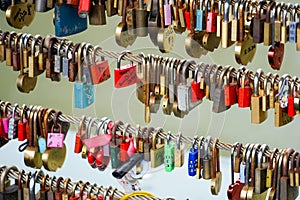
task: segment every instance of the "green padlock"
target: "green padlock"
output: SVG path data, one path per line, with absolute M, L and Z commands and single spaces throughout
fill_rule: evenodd
M 164 161 L 165 171 L 167 172 L 171 172 L 174 168 L 174 144 L 170 142 L 171 138 L 170 137 L 171 131 L 168 131 L 167 138 L 167 143 L 164 147 Z

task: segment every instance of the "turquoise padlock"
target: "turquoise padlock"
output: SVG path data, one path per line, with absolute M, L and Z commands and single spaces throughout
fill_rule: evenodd
M 198 8 L 196 8 L 196 23 L 195 30 L 200 31 L 204 30 L 206 29 L 204 17 L 204 12 L 202 4 L 202 2 Z
M 169 130 L 167 137 L 167 143 L 164 147 L 164 161 L 165 171 L 168 172 L 172 172 L 170 171 L 174 170 L 174 144 L 170 142 L 170 136 L 171 132 Z
M 74 84 L 74 107 L 82 109 L 87 107 L 94 103 L 94 87 L 93 85 L 89 85 L 87 84 L 85 76 L 82 75 L 82 67 L 83 69 L 82 63 L 86 63 L 87 62 L 82 62 L 83 57 L 82 55 L 83 49 L 86 44 L 87 43 L 81 43 L 80 47 L 78 49 L 78 75 L 77 80 Z

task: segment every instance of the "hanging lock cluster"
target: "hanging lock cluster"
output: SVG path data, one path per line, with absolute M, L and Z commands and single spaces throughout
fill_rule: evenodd
M 78 43 L 74 44 L 70 41 L 50 36 L 43 38 L 39 35 L 23 34 L 21 33 L 17 34 L 13 32 L 4 32 L 1 34 L 0 49 L 0 61 L 2 62 L 6 61 L 6 65 L 10 67 L 12 66 L 13 71 L 19 71 L 20 73 L 16 81 L 18 90 L 21 92 L 26 93 L 33 91 L 37 83 L 37 77 L 44 73 L 46 77 L 56 82 L 60 81 L 62 76 L 72 82 L 74 82 L 74 108 L 84 108 L 90 105 L 94 102 L 94 86 L 103 82 L 110 78 L 110 71 L 108 61 L 103 57 L 99 58 L 96 54 L 97 51 L 101 50 L 100 46 L 93 47 L 90 43 Z
M 40 106 L 34 106 L 28 107 L 24 105 L 20 106 L 16 103 L 12 108 L 12 112 L 8 111 L 8 106 L 12 105 L 8 102 L 1 101 L 1 105 L 0 134 L 1 146 L 5 145 L 9 140 L 18 139 L 18 141 L 28 140 L 24 144 L 20 145 L 19 150 L 24 152 L 24 162 L 26 166 L 39 169 L 43 167 L 47 170 L 51 171 L 55 171 L 63 166 L 66 154 L 66 147 L 64 143 L 65 135 L 67 134 L 70 124 L 66 122 L 63 122 L 58 119 L 62 112 L 57 112 L 52 109 L 44 108 Z M 53 114 L 55 118 L 50 118 Z

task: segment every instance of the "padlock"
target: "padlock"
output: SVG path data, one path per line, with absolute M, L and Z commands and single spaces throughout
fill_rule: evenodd
M 237 103 L 237 93 L 238 89 L 236 80 L 232 79 L 232 81 L 230 81 L 231 79 L 231 74 L 234 70 L 234 68 L 230 66 L 226 74 L 226 84 L 224 86 L 225 104 L 227 106 L 231 106 Z
M 295 181 L 296 183 L 295 175 L 296 169 L 297 171 L 295 161 L 298 156 L 299 158 L 299 152 L 295 151 L 292 155 L 290 161 L 290 167 L 288 172 L 290 181 L 289 183 L 291 187 L 295 187 L 296 186 Z
M 120 144 L 120 151 L 119 155 L 120 161 L 124 163 L 125 162 L 126 162 L 129 157 L 127 152 L 130 144 L 126 137 L 126 135 L 127 131 L 130 126 L 128 123 L 124 125 L 124 128 L 122 132 L 121 133 L 122 138 Z
M 38 41 L 42 42 L 42 38 L 41 36 L 37 36 L 32 38 L 31 49 L 31 54 L 28 59 L 28 76 L 32 78 L 37 76 L 44 72 L 44 70 L 40 70 L 38 60 L 38 55 L 36 55 L 36 49 L 37 43 Z M 41 55 L 43 55 L 42 53 Z
M 5 106 L 4 104 L 2 111 L 3 116 L 2 114 L 2 120 L 4 132 L 6 136 L 7 136 L 7 135 L 9 128 L 9 121 L 11 118 L 11 112 L 8 111 L 8 106 L 11 106 L 11 103 L 9 102 L 5 102 Z
M 206 2 L 205 9 L 205 13 L 207 14 L 206 25 L 206 32 L 209 33 L 215 33 L 217 30 L 217 17 L 218 13 L 216 11 L 217 4 L 213 1 L 210 0 Z M 209 11 L 208 9 L 209 7 Z
M 13 71 L 19 71 L 21 67 L 21 62 L 23 62 L 23 58 L 21 61 L 20 51 L 21 52 L 24 50 L 20 48 L 24 47 L 23 46 L 23 40 L 25 36 L 25 34 L 18 33 L 14 40 L 14 46 L 12 54 L 13 67 Z M 21 43 L 22 43 L 22 45 L 18 44 Z
M 280 40 L 283 44 L 287 42 L 288 40 L 289 42 L 289 24 L 290 24 L 289 22 L 293 16 L 291 15 L 293 15 L 292 10 L 293 8 L 291 4 L 289 5 L 287 5 L 285 9 L 280 11 L 282 11 L 282 18 L 281 35 L 281 40 Z M 287 15 L 290 15 L 289 20 L 287 16 Z
M 257 7 L 257 11 L 253 19 L 253 41 L 256 43 L 262 43 L 264 38 L 264 22 L 266 21 L 266 17 L 264 8 L 262 7 L 264 7 L 266 3 L 265 1 L 261 1 Z
M 201 63 L 196 66 L 196 69 L 194 73 L 194 79 L 191 84 L 191 101 L 194 102 L 201 101 L 200 104 L 202 101 L 202 100 L 205 96 L 205 89 L 201 89 L 200 87 L 201 81 L 203 84 L 204 80 L 204 75 L 200 70 L 202 65 L 203 69 L 204 67 L 204 63 Z M 201 73 L 201 75 L 199 78 L 199 73 Z
M 155 129 L 152 135 L 152 147 L 150 151 L 151 165 L 152 168 L 155 168 L 163 164 L 164 162 L 164 144 L 161 140 L 158 144 L 158 134 L 164 131 L 163 130 L 162 128 L 158 128 L 156 129 Z
M 251 103 L 251 100 L 252 90 L 249 84 L 250 84 L 249 79 L 249 70 L 247 69 L 242 76 L 241 81 L 241 87 L 239 88 L 238 97 L 238 106 L 239 108 L 243 108 L 250 107 Z
M 262 123 L 263 122 L 267 119 L 267 113 L 266 111 L 262 111 L 262 97 L 259 93 L 260 82 L 259 80 L 262 73 L 263 75 L 263 71 L 260 69 L 258 69 L 254 76 L 254 91 L 251 97 L 251 123 L 258 124 Z
M 86 127 L 85 123 L 86 117 L 84 116 L 82 116 L 81 120 L 78 126 L 78 130 L 77 130 L 75 138 L 74 153 L 78 153 L 77 154 L 81 152 L 82 150 L 83 145 L 82 140 L 82 136 L 85 136 L 86 134 Z
M 191 25 L 191 17 L 190 13 L 191 14 L 190 10 L 190 6 L 188 5 L 190 5 L 190 1 L 188 1 L 186 8 L 184 11 L 184 17 L 185 25 L 187 30 L 191 30 L 190 23 Z
M 55 128 L 54 124 L 51 129 L 51 133 L 48 133 L 47 136 L 47 147 L 50 148 L 63 148 L 64 144 L 64 140 L 65 136 L 62 132 L 62 130 L 61 125 L 57 123 L 57 127 L 58 126 L 60 131 L 57 133 L 54 132 L 54 126 Z
M 289 37 L 289 42 L 295 44 L 297 43 L 297 27 L 299 22 L 299 18 L 297 18 L 297 12 L 294 12 L 291 17 L 291 18 L 289 22 L 289 28 L 288 32 L 289 34 L 288 39 Z
M 242 155 L 240 167 L 239 172 L 239 179 L 241 183 L 245 184 L 246 182 L 246 176 L 247 160 L 247 151 L 253 148 L 253 144 L 246 144 L 244 147 L 243 153 Z
M 181 138 L 182 134 L 183 133 L 179 132 L 177 137 L 176 140 L 175 148 L 174 159 L 174 166 L 177 167 L 182 167 L 184 163 L 184 156 L 185 154 L 184 149 L 182 144 L 181 146 Z
M 105 6 L 106 5 L 102 4 L 102 0 L 92 0 L 91 5 L 90 11 L 89 14 L 89 24 L 92 25 L 105 25 L 106 23 Z
M 203 165 L 202 175 L 203 179 L 207 180 L 211 179 L 212 175 L 212 161 L 211 148 L 210 144 L 212 140 L 211 136 L 207 136 L 205 140 L 204 146 L 204 150 Z
M 147 68 L 146 64 L 148 63 L 147 60 L 148 59 L 142 52 L 140 55 L 142 59 L 142 63 L 138 63 L 137 71 L 136 78 L 137 76 L 136 87 L 136 95 L 138 100 L 144 104 L 146 104 L 146 89 L 148 89 L 147 86 L 148 83 L 146 83 L 146 72 L 145 72 Z
M 92 63 L 91 62 L 90 50 L 92 51 L 94 50 L 92 45 L 89 43 L 88 43 L 84 46 L 83 51 L 83 56 L 82 69 L 83 75 L 85 78 L 87 86 L 88 85 L 93 85 L 91 74 L 90 68 Z
M 218 195 L 219 191 L 220 192 L 222 180 L 222 173 L 220 167 L 220 157 L 219 150 L 217 146 L 217 144 L 219 140 L 218 138 L 215 138 L 212 145 L 212 176 L 210 188 L 211 188 L 211 193 L 214 195 Z
M 135 83 L 136 83 L 136 65 L 131 62 L 131 63 L 121 67 L 121 61 L 123 57 L 127 54 L 131 54 L 131 52 L 127 51 L 123 51 L 118 58 L 117 63 L 117 67 L 114 71 L 114 86 L 117 88 L 121 88 L 129 86 Z
M 92 82 L 94 85 L 99 84 L 109 79 L 110 77 L 110 71 L 108 61 L 102 55 L 100 61 L 97 61 L 97 52 L 98 50 L 102 50 L 100 46 L 95 46 L 93 51 L 92 52 L 92 65 L 90 66 L 90 70 L 92 81 Z
M 65 50 L 62 55 L 63 56 L 62 59 L 62 76 L 66 78 L 68 78 L 69 68 L 71 59 L 69 57 L 70 51 L 70 47 L 74 45 L 73 44 L 71 41 L 67 41 L 69 42 L 66 42 L 66 45 Z
M 240 193 L 242 190 L 245 184 L 240 182 L 240 180 L 239 179 L 235 181 L 234 180 L 234 174 L 235 158 L 234 153 L 237 149 L 237 146 L 241 143 L 236 143 L 232 146 L 231 151 L 231 186 L 230 184 L 227 190 L 227 194 L 228 200 L 235 200 L 240 198 Z
M 52 37 L 49 42 L 48 51 L 48 56 L 46 60 L 46 78 L 50 78 L 52 80 L 50 81 L 55 81 L 59 82 L 61 79 L 60 73 L 58 73 L 54 72 L 55 63 L 54 56 L 54 44 L 58 42 L 58 39 L 54 37 Z
M 147 16 L 148 14 L 145 8 L 144 7 L 144 2 L 141 0 L 139 0 L 138 2 L 138 6 L 139 7 L 135 8 L 136 18 L 136 32 L 137 36 L 142 37 L 144 37 L 148 35 L 148 23 Z
M 12 116 L 9 120 L 9 124 L 8 133 L 7 135 L 8 139 L 14 139 L 18 137 L 17 135 L 18 129 L 17 131 L 18 126 L 18 122 L 20 118 L 19 117 L 17 114 L 17 109 L 19 108 L 18 104 L 15 104 L 12 108 Z
M 282 175 L 280 178 L 280 199 L 289 199 L 287 200 L 295 199 L 298 197 L 299 193 L 299 187 L 291 187 L 290 184 L 288 172 L 289 168 L 289 158 L 292 154 L 295 151 L 291 148 L 288 148 L 285 153 L 283 158 L 282 165 Z M 292 162 L 294 162 L 293 160 Z
M 0 43 L 0 62 L 4 62 L 6 59 L 6 44 L 5 40 L 7 40 L 9 35 L 9 33 L 10 32 L 6 31 L 2 33 L 2 35 Z
M 195 30 L 197 31 L 201 31 L 206 30 L 206 24 L 205 15 L 205 11 L 203 3 L 203 0 L 202 2 L 201 0 L 196 2 L 196 21 Z
M 230 15 L 230 1 L 228 0 L 224 2 L 224 17 L 222 21 L 221 38 L 221 44 L 222 48 L 227 48 L 233 44 L 232 40 L 231 39 L 231 35 L 232 21 Z
M 288 75 L 283 75 L 280 80 L 279 85 L 279 91 L 276 97 L 274 112 L 274 125 L 277 127 L 283 126 L 289 123 L 293 120 L 293 117 L 288 116 L 288 97 L 289 83 L 289 79 L 292 78 Z
M 12 53 L 13 51 L 12 44 L 14 37 L 18 36 L 17 35 L 14 31 L 13 33 L 9 34 L 7 40 L 6 44 L 7 43 L 5 50 L 6 60 L 6 66 L 12 66 L 13 64 L 13 58 Z
M 39 0 L 35 1 L 35 11 L 38 12 L 46 12 L 48 10 L 47 7 L 47 0 Z
M 0 181 L 0 199 L 3 200 L 9 199 L 10 200 L 17 200 L 18 198 L 18 185 L 16 180 L 16 183 L 12 185 L 6 186 L 5 182 L 8 180 L 8 174 L 9 174 L 11 170 L 16 171 L 18 171 L 17 167 L 13 166 L 9 167 L 5 167 L 4 171 L 2 171 Z
M 120 121 L 116 121 L 114 124 L 112 131 L 112 139 L 110 143 L 110 151 L 111 163 L 111 167 L 114 169 L 119 167 L 121 163 L 121 162 L 118 156 L 120 151 L 120 139 L 116 138 L 119 137 L 116 135 L 117 129 L 119 125 L 123 125 L 124 124 Z
M 233 16 L 231 28 L 231 37 L 230 35 L 231 41 L 235 41 L 234 42 L 239 40 L 240 23 L 239 17 L 240 18 L 242 17 L 240 16 L 239 15 L 239 11 L 240 7 L 242 7 L 241 3 L 240 1 L 236 1 L 233 8 Z
M 196 173 L 196 179 L 201 179 L 202 177 L 203 162 L 204 154 L 204 145 L 205 137 L 203 136 L 201 136 L 198 141 L 198 153 Z
M 164 25 L 167 26 L 171 25 L 172 23 L 172 7 L 169 1 L 170 0 L 165 0 L 163 5 L 164 15 Z
M 288 101 L 288 116 L 290 117 L 294 117 L 296 114 L 294 101 L 295 99 L 295 95 L 297 91 L 296 90 L 296 86 L 298 79 L 297 77 L 293 77 L 292 82 L 289 88 Z
M 275 12 L 274 19 L 271 20 L 274 21 L 274 29 L 273 27 L 274 31 L 274 37 L 273 37 L 275 42 L 280 42 L 281 40 L 281 34 L 282 18 L 282 9 L 284 9 L 285 5 L 286 4 L 277 4 L 275 8 Z
M 142 129 L 143 141 L 144 141 L 143 143 L 144 159 L 146 161 L 151 161 L 152 164 L 151 157 L 151 153 L 152 145 L 153 145 L 151 141 L 150 140 L 151 132 L 154 132 L 154 128 L 152 127 L 148 127 L 150 128 L 146 128 Z
M 18 134 L 17 132 L 18 137 L 18 141 L 24 141 L 27 137 L 26 129 L 28 125 L 26 117 L 27 115 L 26 109 L 27 109 L 26 105 L 23 105 L 20 109 L 20 120 L 18 122 Z
M 251 175 L 250 163 L 251 159 L 251 153 L 253 149 L 254 144 L 252 144 L 246 149 L 243 150 L 248 152 L 243 153 L 243 155 L 245 163 L 243 163 L 244 167 L 244 170 L 240 170 L 244 172 L 243 177 L 244 175 L 244 180 L 240 182 L 245 183 L 245 184 L 241 191 L 240 195 L 240 199 L 242 200 L 246 200 L 247 199 L 248 189 L 251 187 L 249 182 L 251 181 L 249 180 Z M 245 154 L 245 158 L 244 156 Z M 251 199 L 250 197 L 249 199 Z
M 271 188 L 273 183 L 272 184 L 274 176 L 276 176 L 276 174 L 274 174 L 274 173 L 276 166 L 275 167 L 276 161 L 276 156 L 274 155 L 278 154 L 279 151 L 278 148 L 274 148 L 271 154 L 269 159 L 269 163 L 267 168 L 266 177 L 266 188 Z
M 271 86 L 269 90 L 269 98 L 270 98 L 269 100 L 270 106 L 268 107 L 273 108 L 275 107 L 275 97 L 278 93 L 278 85 L 275 80 L 279 78 L 279 75 L 275 73 L 276 74 L 273 74 L 271 81 Z
M 197 167 L 198 161 L 198 152 L 199 150 L 197 144 L 196 146 L 198 138 L 196 135 L 193 140 L 193 142 L 192 146 L 189 151 L 188 160 L 188 175 L 191 176 L 195 176 L 196 174 Z
M 79 0 L 78 12 L 78 16 L 81 18 L 87 18 L 88 15 L 90 11 L 91 4 L 91 0 Z
M 180 77 L 181 77 L 181 81 L 177 87 L 177 98 L 178 106 L 179 110 L 180 110 L 187 113 L 201 103 L 201 101 L 192 102 L 192 91 L 191 84 L 193 80 L 193 79 L 188 77 L 189 67 L 191 65 L 196 63 L 191 61 L 190 61 L 186 61 L 181 68 L 181 70 L 182 71 L 176 70 L 180 72 L 179 78 Z
M 61 51 L 63 44 L 64 46 L 65 40 L 63 39 L 61 40 L 60 40 L 57 46 L 57 51 L 55 55 L 54 56 L 54 72 L 57 73 L 61 73 L 62 71 L 62 60 Z
M 229 68 L 229 66 L 225 66 L 222 70 L 220 77 L 219 77 L 217 86 L 214 92 L 213 104 L 212 111 L 216 113 L 220 113 L 225 111 L 229 108 L 225 105 L 225 101 L 224 84 L 224 77 L 227 72 Z
M 267 169 L 267 165 L 264 164 L 263 161 L 265 151 L 269 150 L 269 149 L 268 145 L 265 145 L 265 144 L 261 146 L 257 156 L 257 160 L 258 160 L 256 169 L 255 170 L 255 185 L 254 192 L 258 194 L 265 193 L 263 192 L 267 191 L 266 183 Z
M 78 78 L 76 82 L 74 84 L 74 107 L 76 108 L 80 108 L 82 109 L 87 107 L 93 104 L 94 102 L 94 86 L 92 85 L 87 85 L 85 78 L 82 73 L 82 57 L 83 59 L 82 53 L 85 43 L 81 43 L 81 44 L 78 49 Z
M 275 8 L 276 4 L 275 2 L 271 2 L 268 6 L 267 8 L 266 17 L 266 21 L 264 23 L 264 45 L 267 46 L 271 45 L 272 41 L 272 35 L 273 31 L 272 26 L 273 26 L 271 22 L 273 20 L 271 20 L 274 16 L 275 14 L 273 10 Z
M 270 72 L 266 74 L 263 84 L 263 88 L 261 89 L 262 93 L 262 111 L 268 111 L 270 107 L 269 108 L 270 102 L 269 104 L 270 96 L 268 93 L 268 84 L 270 77 L 271 79 L 272 73 L 271 74 Z
M 171 133 L 172 132 L 168 131 L 167 138 L 167 142 L 164 146 L 164 164 L 165 170 L 166 172 L 170 172 L 174 170 L 174 144 L 170 142 L 171 138 L 170 137 Z
M 55 15 L 54 21 L 55 27 L 55 35 L 60 37 L 67 36 L 79 33 L 87 29 L 87 18 L 82 18 L 78 16 L 78 8 L 67 5 L 55 5 L 54 11 Z

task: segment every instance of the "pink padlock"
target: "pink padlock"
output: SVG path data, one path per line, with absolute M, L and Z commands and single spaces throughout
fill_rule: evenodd
M 62 128 L 60 124 L 57 124 L 58 127 L 59 125 L 60 131 L 59 133 L 55 133 L 53 132 L 54 126 L 54 125 L 52 126 L 51 133 L 48 133 L 47 136 L 47 147 L 50 148 L 63 148 L 64 146 L 64 140 L 65 136 L 62 132 L 61 130 Z
M 133 137 L 130 137 L 128 138 L 130 143 L 127 151 L 129 157 L 131 157 L 135 152 L 136 154 L 136 149 L 134 145 Z
M 11 118 L 11 113 L 9 113 L 7 109 L 9 105 L 10 107 L 11 103 L 7 102 L 6 102 L 4 106 L 2 111 L 3 115 L 2 120 L 4 131 L 7 135 L 9 128 L 9 121 Z
M 169 0 L 166 0 L 165 4 L 163 5 L 164 11 L 164 20 L 165 26 L 173 25 L 172 24 L 172 19 L 171 4 L 167 1 Z

